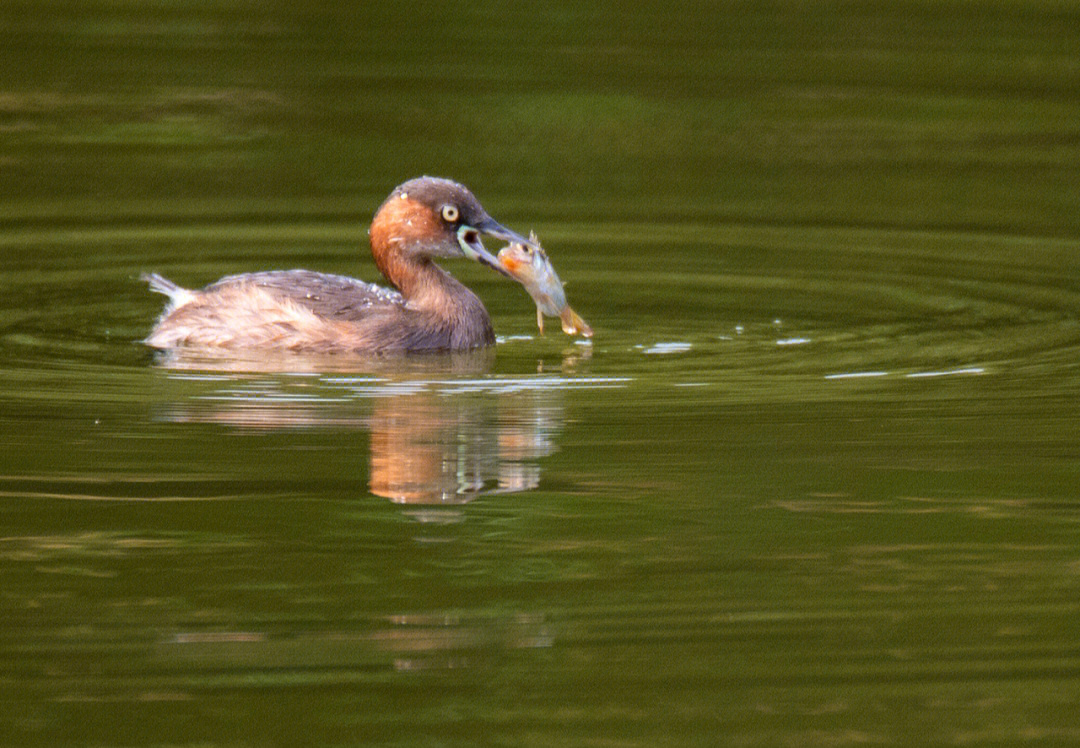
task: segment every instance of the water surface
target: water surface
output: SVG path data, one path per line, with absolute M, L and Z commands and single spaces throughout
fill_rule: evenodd
M 406 24 L 397 4 L 57 3 L 12 3 L 0 13 L 0 528 L 0 743 L 15 745 L 614 745 L 1061 744 L 1080 738 L 1080 503 L 1080 197 L 1074 171 L 1080 145 L 1079 19 L 1069 3 L 821 3 L 531 4 L 415 5 Z M 163 305 L 137 278 L 150 269 L 196 287 L 231 272 L 299 266 L 375 279 L 364 227 L 394 184 L 426 172 L 467 182 L 497 219 L 520 231 L 537 230 L 595 336 L 591 342 L 536 332 L 532 303 L 520 289 L 465 261 L 445 265 L 485 299 L 501 341 L 490 351 L 396 359 L 156 356 L 139 343 Z

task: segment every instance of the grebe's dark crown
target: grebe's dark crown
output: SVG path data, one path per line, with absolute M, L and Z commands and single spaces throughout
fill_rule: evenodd
M 447 222 L 476 226 L 491 219 L 474 195 L 464 185 L 445 178 L 425 176 L 407 181 L 395 188 L 388 199 L 407 197 L 425 205 L 441 215 L 445 206 L 456 210 L 456 216 Z

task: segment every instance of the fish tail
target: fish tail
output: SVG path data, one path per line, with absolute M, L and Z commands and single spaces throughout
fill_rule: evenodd
M 591 337 L 593 334 L 593 330 L 570 306 L 566 306 L 560 313 L 560 319 L 564 333 L 569 335 L 580 334 L 586 337 Z

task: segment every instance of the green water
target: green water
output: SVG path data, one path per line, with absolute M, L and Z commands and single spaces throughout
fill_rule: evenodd
M 0 25 L 0 744 L 60 746 L 471 745 L 1059 745 L 1080 739 L 1080 9 L 1068 2 L 485 3 L 81 2 L 6 0 Z M 578 310 L 597 332 L 591 344 L 536 330 L 532 304 L 522 291 L 471 262 L 445 263 L 486 301 L 501 341 L 492 352 L 405 360 L 156 358 L 139 343 L 163 305 L 137 278 L 151 269 L 194 287 L 236 271 L 299 267 L 378 278 L 364 245 L 369 217 L 394 184 L 427 172 L 466 182 L 500 222 L 542 237 Z

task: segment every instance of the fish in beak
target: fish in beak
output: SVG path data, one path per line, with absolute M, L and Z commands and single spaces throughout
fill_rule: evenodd
M 507 277 L 517 280 L 518 279 L 505 269 L 496 257 L 486 250 L 481 240 L 481 233 L 509 244 L 518 243 L 540 249 L 536 243 L 506 228 L 490 217 L 485 217 L 482 221 L 478 221 L 474 226 L 464 224 L 458 228 L 457 233 L 458 242 L 465 256 L 489 267 Z

